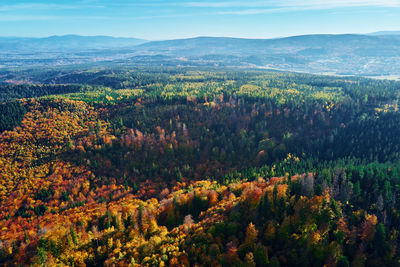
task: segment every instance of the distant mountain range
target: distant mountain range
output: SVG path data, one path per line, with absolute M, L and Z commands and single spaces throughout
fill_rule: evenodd
M 101 64 L 103 62 L 123 64 L 169 65 L 224 66 L 266 68 L 315 73 L 328 73 L 346 75 L 368 75 L 372 76 L 391 75 L 400 75 L 400 32 L 387 31 L 362 35 L 356 34 L 331 35 L 325 34 L 296 36 L 271 39 L 248 39 L 221 37 L 201 37 L 185 39 L 158 41 L 148 41 L 132 38 L 119 38 L 104 36 L 97 36 L 89 37 L 72 35 L 43 38 L 14 38 L 6 37 L 0 38 L 0 65 L 5 67 L 45 65 L 61 65 L 91 63 Z
M 379 32 L 370 33 L 369 35 L 377 36 L 382 35 L 400 35 L 400 31 L 377 31 Z
M 41 51 L 55 52 L 58 51 L 81 51 L 105 49 L 117 49 L 125 47 L 131 47 L 145 42 L 147 41 L 135 38 L 127 38 L 104 36 L 90 36 L 68 35 L 64 35 L 62 36 L 52 36 L 44 38 L 32 38 L 10 37 L 0 37 L 0 51 L 24 52 Z
M 367 56 L 378 56 L 382 55 L 391 56 L 396 56 L 400 55 L 400 35 L 385 35 L 373 36 L 348 34 L 346 35 L 311 35 L 297 36 L 274 39 L 248 39 L 217 37 L 200 37 L 188 39 L 148 42 L 137 46 L 136 50 L 144 52 L 180 56 L 196 56 L 217 54 L 224 55 L 236 55 L 240 56 L 247 55 L 258 56 L 262 55 L 266 56 L 270 55 L 283 54 L 298 56 L 323 56 L 327 55 L 344 56 L 356 55 Z

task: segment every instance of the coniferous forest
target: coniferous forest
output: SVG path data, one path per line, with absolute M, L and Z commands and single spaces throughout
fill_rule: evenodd
M 398 109 L 400 97 L 400 82 L 353 77 L 323 76 L 296 73 L 233 69 L 161 67 L 157 68 L 104 66 L 100 68 L 50 68 L 19 70 L 1 70 L 0 75 L 0 266 L 328 266 L 400 266 L 400 113 Z

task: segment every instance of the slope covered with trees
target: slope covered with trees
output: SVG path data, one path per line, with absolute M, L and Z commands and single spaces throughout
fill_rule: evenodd
M 7 266 L 25 265 L 62 266 L 316 266 L 397 266 L 400 262 L 399 245 L 400 205 L 396 198 L 400 193 L 400 166 L 398 132 L 400 83 L 356 78 L 325 77 L 300 74 L 253 71 L 236 71 L 177 69 L 144 70 L 116 68 L 112 69 L 59 73 L 55 70 L 52 77 L 47 70 L 32 72 L 30 79 L 39 85 L 18 85 L 22 98 L 5 102 L 0 107 L 0 264 Z M 15 85 L 0 85 L 4 92 L 15 90 Z M 58 84 L 46 85 L 45 76 Z M 48 88 L 46 92 L 31 90 L 36 87 Z

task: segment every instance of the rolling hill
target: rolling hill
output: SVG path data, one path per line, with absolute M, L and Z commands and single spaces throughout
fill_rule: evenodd
M 8 37 L 0 37 L 0 47 L 3 52 L 9 51 L 12 52 L 31 52 L 35 51 L 40 52 L 48 51 L 52 52 L 63 51 L 72 51 L 76 52 L 81 51 L 105 49 L 115 49 L 134 46 L 145 42 L 147 41 L 135 38 L 127 38 L 104 36 L 90 36 L 68 35 L 64 35 L 62 36 L 52 36 L 44 38 L 30 38 Z
M 148 42 L 137 46 L 138 51 L 157 53 L 163 53 L 173 55 L 184 56 L 217 54 L 242 55 L 269 55 L 274 54 L 301 55 L 305 54 L 307 55 L 322 56 L 326 55 L 335 56 L 346 56 L 351 55 L 348 53 L 365 56 L 380 56 L 384 54 L 388 56 L 399 56 L 400 40 L 400 36 L 372 36 L 347 34 L 349 35 L 313 35 L 297 36 L 275 39 L 249 39 L 214 37 L 200 37 L 188 39 Z
M 136 65 L 170 65 L 247 67 L 266 68 L 314 73 L 326 73 L 344 75 L 379 76 L 400 75 L 400 36 L 390 32 L 382 32 L 369 35 L 353 34 L 331 35 L 325 34 L 296 36 L 272 39 L 249 39 L 222 37 L 198 37 L 194 38 L 147 42 L 143 40 L 132 38 L 119 38 L 103 36 L 88 37 L 71 35 L 63 36 L 54 36 L 46 38 L 0 38 L 0 65 L 4 67 L 84 64 L 91 63 L 101 64 L 101 62 Z

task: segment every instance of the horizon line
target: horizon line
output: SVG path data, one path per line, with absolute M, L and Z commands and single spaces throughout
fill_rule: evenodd
M 385 33 L 388 35 L 395 35 L 400 34 L 400 30 L 380 30 L 382 31 L 366 32 L 363 33 L 359 32 L 331 33 L 311 33 L 288 35 L 282 36 L 260 37 L 241 37 L 233 36 L 211 35 L 200 35 L 184 37 L 177 37 L 169 39 L 146 39 L 138 37 L 132 36 L 121 36 L 101 34 L 91 35 L 70 33 L 62 34 L 57 34 L 41 36 L 26 36 L 4 35 L 0 35 L 0 38 L 17 38 L 38 39 L 42 39 L 54 37 L 64 37 L 68 36 L 85 37 L 109 37 L 113 38 L 136 39 L 146 41 L 160 41 L 177 40 L 184 39 L 207 38 L 221 38 L 244 39 L 261 39 L 259 40 L 268 39 L 279 39 L 283 38 L 303 36 L 322 35 L 369 35 L 381 33 L 384 35 Z

